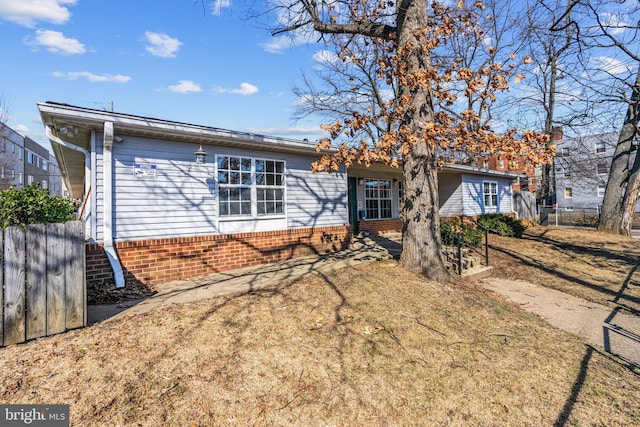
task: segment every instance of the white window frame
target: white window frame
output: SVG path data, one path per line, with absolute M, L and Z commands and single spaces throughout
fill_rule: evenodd
M 609 168 L 606 163 L 598 163 L 597 161 L 596 166 L 596 174 L 599 175 L 607 175 L 609 172 Z M 602 164 L 604 165 L 604 172 L 600 172 L 599 169 L 599 165 Z
M 603 141 L 599 141 L 595 142 L 595 153 L 598 154 L 602 154 L 606 152 L 606 143 Z
M 28 175 L 27 178 L 27 185 L 30 185 L 34 183 L 35 181 L 35 177 L 32 175 Z
M 606 189 L 606 184 L 598 184 L 597 187 L 597 197 L 604 197 L 604 196 Z
M 215 173 L 217 185 L 218 207 L 218 216 L 220 220 L 226 220 L 260 218 L 283 218 L 286 214 L 286 164 L 284 160 L 249 157 L 240 155 L 224 154 L 217 154 L 215 164 Z M 231 168 L 230 159 L 239 159 L 240 169 Z M 265 171 L 256 170 L 256 162 L 265 162 Z M 238 183 L 224 182 L 232 179 L 232 174 L 237 174 Z M 268 171 L 268 162 L 273 162 L 274 171 Z M 232 206 L 238 203 L 238 209 L 232 214 Z M 260 175 L 264 177 L 264 183 L 259 183 Z M 223 168 L 225 158 L 229 159 L 226 164 L 227 168 Z M 280 163 L 282 170 L 278 172 Z M 236 201 L 235 196 L 240 196 Z M 262 203 L 262 209 L 258 206 Z M 247 168 L 247 161 L 250 166 Z M 222 207 L 226 204 L 226 208 Z
M 499 159 L 499 167 L 500 169 L 504 169 L 505 167 L 504 159 Z
M 483 203 L 485 208 L 497 208 L 499 203 L 498 196 L 498 181 L 482 181 L 483 197 Z M 496 191 L 492 191 L 493 188 Z M 493 200 L 495 197 L 495 201 Z
M 391 219 L 393 216 L 392 201 L 392 180 L 369 179 L 365 179 L 364 192 L 366 219 Z M 375 217 L 374 217 L 368 213 L 372 212 L 375 211 Z M 386 216 L 386 212 L 388 212 L 388 216 Z

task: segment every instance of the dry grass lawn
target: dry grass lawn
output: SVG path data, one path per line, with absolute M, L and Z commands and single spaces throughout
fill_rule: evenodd
M 235 295 L 165 309 L 110 322 L 0 350 L 0 403 L 70 403 L 73 426 L 140 426 L 271 425 L 340 426 L 367 425 L 540 426 L 640 426 L 640 374 L 570 335 L 553 328 L 540 319 L 503 302 L 472 285 L 434 283 L 400 269 L 394 261 L 384 261 L 245 294 Z M 640 247 L 629 242 L 628 254 Z M 509 268 L 513 272 L 519 261 L 515 258 Z M 525 264 L 521 278 L 530 272 Z

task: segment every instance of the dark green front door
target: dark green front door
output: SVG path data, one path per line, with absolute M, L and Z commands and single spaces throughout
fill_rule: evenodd
M 348 202 L 349 218 L 349 222 L 353 228 L 353 234 L 356 235 L 359 233 L 358 224 L 358 218 L 357 195 L 357 178 L 349 177 L 348 180 Z

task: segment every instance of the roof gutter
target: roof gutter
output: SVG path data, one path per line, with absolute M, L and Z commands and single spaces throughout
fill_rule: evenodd
M 103 201 L 104 205 L 103 222 L 103 232 L 104 248 L 112 268 L 117 288 L 125 287 L 125 283 L 123 274 L 123 270 L 113 244 L 113 228 L 112 224 L 113 218 L 113 187 L 112 189 L 113 177 L 112 150 L 114 135 L 113 122 L 106 121 L 104 124 L 104 132 L 103 171 Z

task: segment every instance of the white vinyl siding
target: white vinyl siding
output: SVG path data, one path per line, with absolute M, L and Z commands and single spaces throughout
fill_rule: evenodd
M 511 186 L 511 178 L 502 178 L 492 177 L 488 181 L 486 177 L 470 174 L 462 174 L 462 189 L 464 208 L 463 215 L 474 216 L 486 213 L 509 213 L 513 212 L 513 194 Z M 484 193 L 484 182 L 495 182 L 497 187 L 497 191 L 496 198 L 497 204 L 494 208 L 485 206 Z
M 461 174 L 443 173 L 438 176 L 439 189 L 440 215 L 443 217 L 451 217 L 464 214 L 463 205 L 463 201 L 461 181 Z
M 348 224 L 346 188 L 346 172 L 330 174 L 311 172 L 311 163 L 316 159 L 312 156 L 292 155 L 279 153 L 259 152 L 234 148 L 209 145 L 202 146 L 211 156 L 204 165 L 196 164 L 193 152 L 199 147 L 195 144 L 146 139 L 128 136 L 123 143 L 113 145 L 114 238 L 121 241 L 172 237 L 276 230 L 289 228 L 312 227 Z M 281 162 L 285 165 L 283 195 L 283 214 L 277 215 L 224 217 L 219 214 L 218 186 L 215 159 L 219 155 L 247 158 L 268 159 Z M 102 167 L 103 149 L 101 134 L 97 136 L 96 153 L 96 240 L 103 241 L 103 197 Z M 134 178 L 135 163 L 156 165 L 156 178 Z M 267 211 L 270 203 L 275 207 L 279 201 L 280 193 L 263 194 L 263 205 Z M 261 187 L 256 185 L 256 189 L 271 190 L 273 186 L 266 185 Z M 271 175 L 275 181 L 278 172 Z

